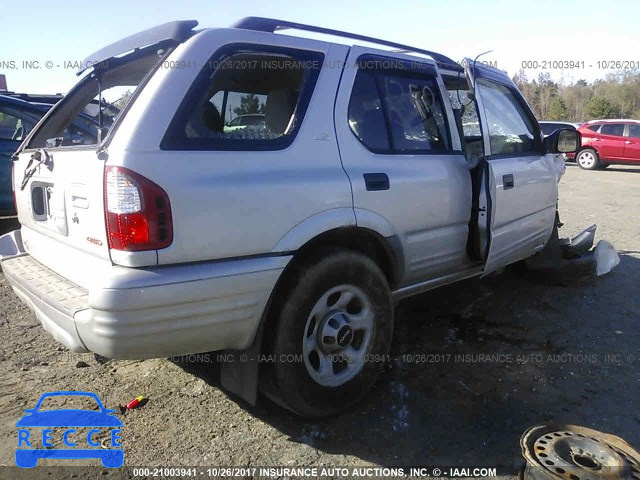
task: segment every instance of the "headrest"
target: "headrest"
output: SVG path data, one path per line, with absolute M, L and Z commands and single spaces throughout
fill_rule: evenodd
M 217 108 L 208 100 L 203 107 L 202 119 L 202 123 L 209 129 L 215 132 L 222 132 L 224 125 L 224 121 L 219 112 Z
M 285 133 L 291 121 L 295 108 L 297 97 L 296 93 L 289 88 L 271 90 L 268 94 L 265 109 L 265 123 L 267 127 L 273 133 L 280 135 Z

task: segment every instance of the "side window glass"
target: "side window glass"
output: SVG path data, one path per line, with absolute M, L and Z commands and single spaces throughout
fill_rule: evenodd
M 601 125 L 599 124 L 594 124 L 596 125 L 591 125 L 588 127 L 587 128 L 592 131 L 595 132 L 597 132 L 599 129 Z
M 604 135 L 623 136 L 624 130 L 624 124 L 603 124 L 600 133 Z
M 629 127 L 629 137 L 638 138 L 640 138 L 640 125 L 636 124 L 630 124 Z
M 468 97 L 470 90 L 449 90 L 448 92 L 456 120 L 462 130 L 464 137 L 466 141 L 481 139 L 482 135 L 475 102 Z
M 404 73 L 394 70 L 390 70 L 361 68 L 357 73 L 349 102 L 348 119 L 350 129 L 363 145 L 372 151 L 379 153 L 437 153 L 451 150 L 451 144 L 444 111 L 443 101 L 435 78 L 410 72 Z
M 219 54 L 211 60 L 196 82 L 196 92 L 186 99 L 171 125 L 161 147 L 171 149 L 228 150 L 272 150 L 284 148 L 292 141 L 301 122 L 322 62 L 322 56 L 309 52 L 300 52 L 287 49 L 287 54 L 275 46 L 274 51 L 253 51 L 237 46 L 227 54 Z
M 438 87 L 434 79 L 414 78 L 391 74 L 379 73 L 383 100 L 387 112 L 393 147 L 396 152 L 427 151 L 447 151 L 450 147 L 444 114 L 444 110 Z
M 348 108 L 348 124 L 355 135 L 369 150 L 387 152 L 390 148 L 387 128 L 381 102 L 373 72 L 361 70 L 357 73 Z
M 63 141 L 62 145 L 66 146 L 69 145 L 94 145 L 97 141 L 97 128 L 95 125 L 92 130 L 79 128 L 72 124 L 63 132 Z
M 533 122 L 529 117 L 516 96 L 510 89 L 502 85 L 480 78 L 477 83 L 487 119 L 487 126 L 490 142 L 492 155 L 514 155 L 540 152 L 540 144 L 535 134 L 536 130 Z

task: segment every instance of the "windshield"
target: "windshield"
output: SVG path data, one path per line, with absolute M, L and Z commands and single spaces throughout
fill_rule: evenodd
M 54 395 L 43 398 L 38 408 L 38 412 L 48 411 L 52 410 L 69 409 L 92 410 L 97 410 L 100 406 L 93 397 L 86 395 Z
M 138 88 L 146 77 L 163 58 L 165 50 L 149 49 L 143 52 L 137 52 L 124 57 L 113 59 L 116 65 L 111 68 L 91 73 L 83 78 L 69 93 L 66 97 L 53 108 L 51 114 L 41 126 L 35 131 L 26 148 L 49 148 L 63 146 L 64 131 L 71 125 L 86 125 L 88 129 L 95 129 L 97 134 L 90 139 L 79 143 L 93 145 L 100 143 L 109 133 Z

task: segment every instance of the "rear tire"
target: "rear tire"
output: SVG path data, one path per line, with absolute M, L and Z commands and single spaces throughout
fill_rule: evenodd
M 267 324 L 267 343 L 264 349 L 267 361 L 266 382 L 269 388 L 264 392 L 279 404 L 299 415 L 312 418 L 331 416 L 343 411 L 363 397 L 373 384 L 388 356 L 393 329 L 393 309 L 387 280 L 378 265 L 364 254 L 346 250 L 325 250 L 310 260 L 293 267 L 281 293 L 271 307 Z
M 576 156 L 576 162 L 581 169 L 588 170 L 594 170 L 600 168 L 601 164 L 598 153 L 594 150 L 590 148 L 585 148 L 580 151 Z

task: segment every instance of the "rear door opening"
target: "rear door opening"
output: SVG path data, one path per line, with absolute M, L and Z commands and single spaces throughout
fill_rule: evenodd
M 110 262 L 110 257 L 105 214 L 105 147 L 139 87 L 167 53 L 152 46 L 112 60 L 106 68 L 94 70 L 86 76 L 50 111 L 29 136 L 14 162 L 14 187 L 25 248 L 35 259 L 78 284 L 84 284 L 89 280 L 91 265 Z M 65 143 L 63 133 L 80 117 L 86 122 L 94 121 L 96 136 L 78 145 Z M 87 268 L 77 269 L 78 261 L 88 263 Z
M 443 78 L 453 110 L 456 125 L 471 178 L 472 192 L 471 214 L 469 224 L 469 236 L 467 242 L 467 255 L 472 261 L 484 263 L 488 255 L 490 220 L 490 204 L 488 179 L 489 171 L 488 163 L 485 159 L 484 141 L 478 108 L 467 78 L 462 72 L 447 72 L 443 74 Z

